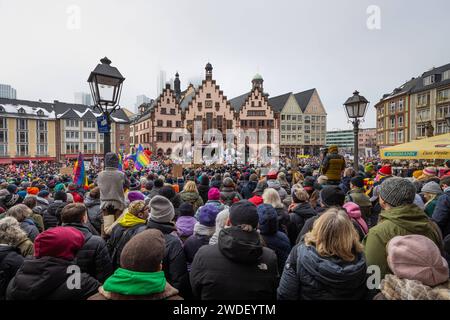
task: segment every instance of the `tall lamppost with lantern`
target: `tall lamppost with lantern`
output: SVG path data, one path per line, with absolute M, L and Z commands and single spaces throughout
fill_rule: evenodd
M 359 131 L 359 127 L 360 123 L 364 120 L 365 113 L 366 113 L 369 102 L 366 98 L 360 95 L 358 91 L 355 91 L 352 97 L 348 98 L 344 104 L 347 116 L 349 120 L 353 125 L 354 141 L 354 168 L 357 173 L 359 170 L 359 150 L 358 146 L 359 138 L 358 140 Z
M 116 67 L 111 66 L 111 61 L 105 56 L 91 73 L 88 79 L 94 103 L 95 103 L 94 108 L 100 111 L 102 115 L 98 121 L 101 125 L 99 125 L 99 133 L 104 133 L 104 154 L 111 152 L 111 125 L 112 121 L 111 114 L 120 109 L 119 103 L 122 89 L 122 85 L 125 79 Z

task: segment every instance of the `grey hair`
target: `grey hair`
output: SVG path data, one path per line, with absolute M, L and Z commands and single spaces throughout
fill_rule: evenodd
M 6 212 L 6 216 L 10 216 L 15 218 L 18 222 L 21 222 L 28 218 L 32 215 L 32 211 L 30 208 L 23 204 L 19 204 L 12 207 Z
M 18 221 L 13 217 L 6 217 L 0 220 L 0 244 L 3 244 L 16 247 L 18 245 L 27 237 L 26 233 L 21 229 Z

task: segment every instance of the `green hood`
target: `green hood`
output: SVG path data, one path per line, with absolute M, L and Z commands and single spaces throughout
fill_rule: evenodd
M 194 192 L 181 192 L 180 195 L 181 199 L 184 201 L 190 202 L 194 202 L 199 198 L 199 194 Z
M 155 272 L 136 272 L 120 268 L 117 269 L 113 275 L 106 280 L 103 286 L 104 290 L 125 295 L 149 295 L 163 292 L 165 290 L 166 280 L 163 271 Z
M 423 234 L 430 230 L 430 221 L 422 209 L 421 209 L 415 205 L 409 205 L 405 206 L 397 207 L 386 211 L 382 211 L 380 215 L 381 220 L 388 220 L 400 227 L 407 230 L 410 234 Z

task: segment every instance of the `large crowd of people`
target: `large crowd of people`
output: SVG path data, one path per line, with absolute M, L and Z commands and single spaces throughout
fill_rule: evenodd
M 119 157 L 113 153 L 106 154 L 103 168 L 98 167 L 87 170 L 88 188 L 76 185 L 70 176 L 61 174 L 59 164 L 45 163 L 18 167 L 0 166 L 0 299 L 13 300 L 47 299 L 54 300 L 224 300 L 232 299 L 285 300 L 373 299 L 386 300 L 450 299 L 449 265 L 450 255 L 450 159 L 441 167 L 417 162 L 391 163 L 368 159 L 357 170 L 338 153 L 337 147 L 331 147 L 324 159 L 303 159 L 294 165 L 282 161 L 278 167 L 269 170 L 251 165 L 204 166 L 184 168 L 181 176 L 174 176 L 172 166 L 162 164 L 156 168 L 146 168 L 140 171 L 119 170 Z

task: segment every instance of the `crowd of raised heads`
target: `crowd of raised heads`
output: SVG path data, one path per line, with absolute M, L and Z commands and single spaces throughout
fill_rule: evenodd
M 331 147 L 322 161 L 316 164 L 302 163 L 294 167 L 283 164 L 269 170 L 252 166 L 201 167 L 185 168 L 180 176 L 174 176 L 173 167 L 161 165 L 158 169 L 145 169 L 139 172 L 119 171 L 119 157 L 113 153 L 105 154 L 105 169 L 88 171 L 89 188 L 80 188 L 67 176 L 59 174 L 54 164 L 36 165 L 28 172 L 3 167 L 0 171 L 0 299 L 13 300 L 49 299 L 70 300 L 225 300 L 233 299 L 282 300 L 382 299 L 387 300 L 450 300 L 449 270 L 450 250 L 450 160 L 439 166 L 413 164 L 396 173 L 394 165 L 377 161 L 366 161 L 359 170 L 354 170 L 338 152 L 337 148 Z M 68 277 L 77 277 L 77 287 L 70 287 Z

